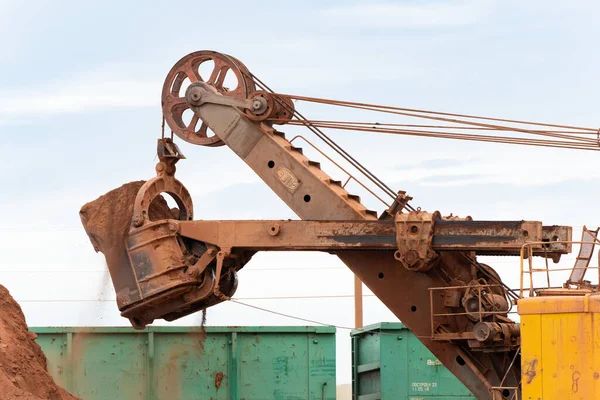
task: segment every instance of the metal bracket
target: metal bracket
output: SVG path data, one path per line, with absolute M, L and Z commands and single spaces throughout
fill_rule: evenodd
M 232 106 L 244 109 L 248 109 L 257 114 L 263 113 L 267 108 L 267 100 L 261 97 L 256 97 L 249 99 L 230 96 L 226 96 L 207 90 L 204 83 L 198 82 L 189 86 L 186 92 L 186 102 L 193 107 L 197 107 L 207 103 Z
M 437 211 L 430 213 L 419 211 L 412 211 L 408 213 L 397 213 L 395 218 L 396 228 L 396 237 L 398 249 L 393 256 L 408 270 L 419 272 L 424 272 L 430 270 L 432 266 L 432 261 L 437 257 L 437 253 L 433 250 L 432 243 L 435 221 L 441 219 L 441 214 Z
M 215 258 L 217 253 L 217 249 L 215 246 L 209 245 L 207 249 L 193 266 L 189 268 L 187 272 L 191 276 L 195 278 L 199 278 L 204 273 L 208 266 Z
M 220 287 L 220 283 L 223 267 L 224 261 L 230 254 L 230 249 L 223 249 L 218 252 L 216 257 L 217 261 L 216 272 L 216 279 L 214 291 L 214 295 L 223 300 L 229 300 L 230 297 L 221 292 Z
M 187 159 L 180 150 L 178 146 L 174 143 L 172 139 L 168 138 L 162 138 L 158 140 L 157 149 L 157 153 L 159 160 L 164 162 L 168 159 L 177 159 L 175 160 L 183 159 Z M 173 161 L 174 164 L 178 161 Z
M 176 169 L 175 165 L 180 159 L 184 159 L 186 158 L 171 138 L 160 138 L 157 143 L 157 154 L 159 161 L 155 168 L 158 177 L 165 176 L 174 176 Z
M 134 204 L 134 213 L 132 219 L 132 228 L 138 228 L 145 224 L 150 222 L 149 215 L 149 208 L 155 198 L 162 193 L 167 193 L 171 195 L 178 205 L 179 211 L 179 220 L 193 220 L 193 205 L 191 197 L 189 193 L 182 183 L 174 177 L 176 170 L 175 164 L 181 159 L 186 159 L 178 147 L 170 138 L 158 139 L 157 148 L 157 154 L 160 160 L 155 167 L 157 176 L 145 182 L 138 192 Z
M 383 211 L 379 219 L 384 220 L 391 219 L 396 213 L 401 212 L 405 208 L 409 201 L 413 199 L 411 196 L 407 195 L 405 191 L 399 191 L 396 197 L 393 202 L 387 210 Z

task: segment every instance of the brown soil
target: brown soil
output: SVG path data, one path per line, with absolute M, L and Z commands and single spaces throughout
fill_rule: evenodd
M 46 358 L 40 347 L 34 340 L 37 336 L 28 330 L 24 315 L 19 305 L 12 297 L 7 289 L 0 285 L 0 399 L 5 400 L 17 399 L 22 400 L 73 400 L 77 399 L 55 383 L 51 375 L 46 371 Z

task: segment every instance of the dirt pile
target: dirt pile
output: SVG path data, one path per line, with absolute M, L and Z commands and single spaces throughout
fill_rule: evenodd
M 34 340 L 37 336 L 28 330 L 24 315 L 19 305 L 12 297 L 7 289 L 0 285 L 0 399 L 5 400 L 19 399 L 24 400 L 74 400 L 78 399 L 56 384 L 46 368 L 46 358 L 38 344 Z

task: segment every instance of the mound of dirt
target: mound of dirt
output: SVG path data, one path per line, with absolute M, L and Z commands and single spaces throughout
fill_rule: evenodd
M 5 400 L 17 399 L 22 400 L 74 400 L 78 399 L 56 384 L 47 370 L 46 358 L 40 347 L 34 340 L 37 336 L 28 330 L 24 315 L 19 305 L 12 297 L 7 289 L 0 285 L 0 399 Z

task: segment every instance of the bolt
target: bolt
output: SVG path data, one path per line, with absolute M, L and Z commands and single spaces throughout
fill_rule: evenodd
M 202 97 L 201 93 L 197 92 L 198 91 L 193 91 L 191 95 L 191 97 L 193 101 L 197 101 L 201 99 Z
M 177 231 L 177 225 L 174 223 L 169 223 L 168 227 L 170 231 L 175 232 Z
M 268 232 L 271 236 L 275 236 L 279 234 L 280 230 L 280 228 L 279 224 L 276 224 L 272 225 L 268 231 Z
M 211 249 L 207 249 L 209 250 L 207 251 L 210 256 L 211 254 L 211 256 L 216 254 L 216 249 L 212 248 L 209 248 Z
M 138 214 L 133 217 L 133 222 L 134 226 L 138 227 L 142 225 L 143 221 L 143 217 L 142 216 Z
M 316 339 L 314 339 L 313 342 L 314 344 L 318 344 L 318 340 Z
M 404 256 L 404 261 L 410 266 L 414 265 L 419 259 L 419 255 L 417 251 L 413 250 L 409 250 Z
M 165 168 L 165 167 L 164 163 L 160 162 L 162 163 L 158 163 L 156 167 L 156 170 L 159 172 L 163 171 Z
M 254 110 L 258 110 L 262 107 L 262 103 L 258 100 L 256 100 L 253 102 L 253 106 Z

